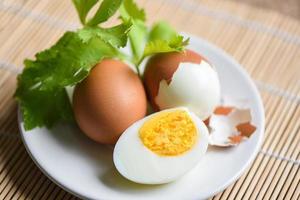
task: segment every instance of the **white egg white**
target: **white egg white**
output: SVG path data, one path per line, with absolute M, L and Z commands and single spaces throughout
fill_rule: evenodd
M 173 109 L 165 110 L 160 112 L 168 112 L 176 110 L 183 109 L 187 111 L 197 127 L 198 137 L 196 144 L 188 151 L 182 154 L 175 156 L 162 156 L 153 152 L 145 146 L 143 144 L 139 136 L 139 130 L 144 123 L 152 117 L 158 114 L 157 112 L 138 121 L 128 128 L 121 136 L 115 146 L 113 156 L 114 163 L 118 171 L 126 178 L 136 183 L 149 184 L 161 184 L 170 182 L 178 179 L 197 165 L 207 150 L 208 144 L 208 130 L 205 124 L 194 114 L 184 108 L 175 108 Z
M 155 99 L 156 104 L 162 109 L 166 109 L 171 108 L 182 106 L 187 107 L 203 120 L 207 119 L 213 112 L 215 108 L 220 102 L 220 85 L 217 73 L 213 67 L 208 63 L 206 61 L 202 60 L 200 64 L 190 63 L 186 62 L 180 63 L 179 67 L 174 73 L 171 81 L 169 84 L 165 79 L 160 82 L 158 94 Z

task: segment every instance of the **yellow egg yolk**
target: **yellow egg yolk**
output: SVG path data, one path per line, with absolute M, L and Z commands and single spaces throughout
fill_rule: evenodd
M 145 146 L 152 151 L 159 155 L 166 156 L 175 156 L 183 153 L 191 149 L 196 142 L 198 135 L 196 126 L 187 112 L 183 110 L 175 110 L 177 111 L 163 112 L 158 114 L 147 121 L 143 125 L 139 130 L 139 134 L 140 138 Z

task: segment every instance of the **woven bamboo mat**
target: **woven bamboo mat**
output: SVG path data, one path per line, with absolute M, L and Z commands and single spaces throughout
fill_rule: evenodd
M 168 21 L 179 30 L 183 30 L 206 39 L 222 48 L 230 54 L 241 63 L 253 78 L 260 92 L 264 103 L 266 115 L 266 124 L 265 141 L 255 161 L 239 180 L 217 195 L 212 199 L 300 199 L 300 53 L 300 22 L 274 12 L 228 1 L 209 0 L 204 1 L 196 0 L 153 0 L 151 1 L 139 1 L 147 10 L 150 23 L 156 20 L 164 19 Z M 32 57 L 36 52 L 48 47 L 56 41 L 66 29 L 76 29 L 79 25 L 75 11 L 69 0 L 0 0 L 0 7 L 0 149 L 0 199 L 77 199 L 75 197 L 58 187 L 42 174 L 29 157 L 19 137 L 16 114 L 17 106 L 12 97 L 16 86 L 16 76 L 22 68 L 22 62 L 25 57 Z

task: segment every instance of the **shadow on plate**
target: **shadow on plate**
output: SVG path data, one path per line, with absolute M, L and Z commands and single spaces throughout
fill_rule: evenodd
M 207 151 L 210 152 L 223 152 L 221 153 L 226 152 L 224 153 L 231 151 L 235 149 L 233 148 L 237 148 L 233 146 L 231 147 L 221 147 L 209 145 Z
M 99 180 L 100 179 L 102 183 L 111 188 L 116 189 L 120 191 L 126 191 L 126 192 L 130 191 L 134 192 L 135 191 L 147 191 L 151 190 L 152 191 L 156 189 L 161 189 L 162 187 L 166 187 L 170 184 L 173 184 L 171 183 L 167 184 L 153 185 L 147 185 L 135 183 L 126 179 L 117 171 L 115 167 L 112 167 L 103 174 L 99 176 Z
M 55 140 L 63 146 L 67 148 L 74 153 L 83 157 L 89 162 L 96 166 L 101 166 L 105 168 L 111 168 L 113 165 L 112 160 L 113 146 L 107 145 L 102 145 L 94 141 L 89 138 L 83 133 L 81 131 L 75 124 L 67 125 L 62 124 L 55 127 L 51 130 L 53 136 Z

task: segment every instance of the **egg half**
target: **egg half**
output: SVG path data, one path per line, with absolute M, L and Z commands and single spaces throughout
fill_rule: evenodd
M 114 163 L 118 171 L 126 178 L 134 182 L 145 184 L 161 184 L 171 182 L 181 177 L 197 165 L 207 150 L 208 144 L 208 130 L 204 123 L 194 114 L 185 108 L 175 108 L 158 112 L 148 116 L 136 122 L 127 129 L 121 136 L 115 146 L 113 156 Z

